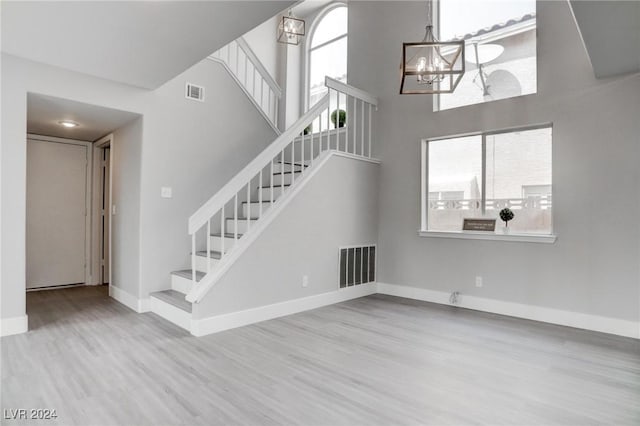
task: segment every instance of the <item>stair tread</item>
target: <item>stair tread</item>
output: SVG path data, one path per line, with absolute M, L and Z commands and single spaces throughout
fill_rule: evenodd
M 283 185 L 279 184 L 275 184 L 274 183 L 273 188 L 276 189 L 282 186 L 287 187 L 292 185 L 289 184 L 285 184 Z M 258 189 L 269 189 L 272 187 L 270 186 L 261 186 L 263 187 L 258 187 Z
M 293 165 L 298 166 L 309 167 L 309 165 L 305 163 L 305 164 L 298 162 L 294 162 Z M 276 163 L 281 164 L 290 165 L 293 164 L 289 161 L 283 161 L 281 160 Z M 308 160 L 304 160 L 307 162 L 308 162 Z
M 221 252 L 212 250 L 209 253 L 209 257 L 213 258 L 214 259 L 221 259 Z M 203 251 L 197 251 L 196 254 L 197 256 L 206 257 L 207 257 L 207 253 L 206 250 L 201 250 Z
M 235 234 L 233 233 L 225 233 L 224 236 L 225 238 L 229 238 L 233 239 L 235 238 Z M 215 237 L 222 237 L 222 234 L 220 233 L 213 233 L 209 235 Z M 244 235 L 239 233 L 237 236 L 238 236 L 238 239 Z
M 192 304 L 186 300 L 184 294 L 175 290 L 169 289 L 170 290 L 165 290 L 151 293 L 150 296 L 163 301 L 188 313 L 192 313 Z
M 286 171 L 282 172 L 276 172 L 272 173 L 273 176 L 287 174 L 291 174 L 293 173 L 290 171 Z M 292 172 L 294 173 L 299 174 L 303 172 L 301 170 L 297 170 L 297 171 Z
M 189 279 L 191 280 L 192 278 L 192 270 L 188 269 L 184 270 L 180 270 L 171 272 L 172 275 L 174 275 Z M 196 282 L 199 282 L 205 275 L 205 273 L 200 271 L 196 271 Z
M 244 217 L 239 217 L 241 216 L 237 217 L 237 220 L 247 220 L 250 218 Z M 249 220 L 254 221 L 256 221 L 260 218 L 256 217 L 253 217 Z M 233 220 L 236 218 L 232 217 L 227 217 L 224 219 L 229 220 Z
M 260 204 L 260 201 L 256 200 L 251 200 L 251 204 Z M 263 200 L 262 203 L 271 203 L 271 201 L 269 200 Z M 248 203 L 247 201 L 243 201 L 242 204 L 246 204 Z

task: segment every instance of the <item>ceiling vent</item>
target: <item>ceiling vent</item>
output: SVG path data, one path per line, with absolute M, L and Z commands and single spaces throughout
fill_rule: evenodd
M 204 102 L 204 91 L 205 91 L 204 87 L 195 85 L 187 82 L 186 87 L 186 98 L 189 99 Z

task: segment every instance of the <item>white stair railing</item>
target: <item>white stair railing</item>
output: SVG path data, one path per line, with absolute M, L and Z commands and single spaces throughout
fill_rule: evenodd
M 241 37 L 220 48 L 207 58 L 223 65 L 276 132 L 280 134 L 278 127 L 278 118 L 279 102 L 282 95 L 281 89 L 243 38 Z
M 274 204 L 286 196 L 313 166 L 318 157 L 328 151 L 337 151 L 357 157 L 372 158 L 372 110 L 377 108 L 376 97 L 328 77 L 324 80 L 329 92 L 241 171 L 189 218 L 188 231 L 191 236 L 192 255 L 191 259 L 192 287 L 186 298 L 189 302 L 199 302 L 252 240 L 251 234 L 260 228 L 262 219 L 273 213 Z M 339 114 L 335 114 L 336 119 L 332 120 L 332 112 L 342 108 L 346 114 L 346 123 L 339 123 Z M 198 248 L 206 258 L 206 262 L 198 261 Z M 216 236 L 216 251 L 212 251 L 212 236 Z M 205 276 L 198 282 L 196 271 L 204 272 Z M 200 239 L 204 231 L 206 243 Z

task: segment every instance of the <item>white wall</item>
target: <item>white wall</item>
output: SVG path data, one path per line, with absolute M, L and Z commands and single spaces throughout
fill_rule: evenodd
M 328 160 L 278 216 L 200 303 L 194 305 L 194 318 L 198 319 L 257 307 L 338 290 L 338 247 L 361 244 L 375 244 L 377 240 L 377 197 L 379 165 L 337 156 Z M 309 277 L 309 286 L 305 288 L 301 286 L 303 274 Z M 334 191 L 339 186 L 341 191 Z
M 481 297 L 634 321 L 640 320 L 640 221 L 640 167 L 640 75 L 596 80 L 566 2 L 548 1 L 538 2 L 538 94 L 433 113 L 431 96 L 402 96 L 398 94 L 402 42 L 421 40 L 424 26 L 424 5 L 419 2 L 374 2 L 349 3 L 349 83 L 379 96 L 380 104 L 376 123 L 378 145 L 374 154 L 382 160 L 380 181 L 379 264 L 379 281 L 446 292 L 456 290 Z M 543 122 L 553 122 L 553 167 L 554 227 L 559 239 L 554 245 L 523 243 L 420 238 L 417 234 L 420 222 L 420 139 L 483 130 L 497 129 Z M 484 288 L 475 288 L 475 275 L 484 276 Z
M 111 203 L 116 206 L 116 214 L 111 217 L 111 261 L 113 274 L 110 278 L 110 284 L 138 298 L 140 291 L 140 212 L 141 161 L 143 134 L 143 118 L 141 117 L 113 132 L 113 138 L 111 144 L 111 153 L 113 161 L 110 168 L 112 186 Z
M 2 245 L 1 298 L 2 318 L 19 317 L 25 314 L 25 193 L 26 159 L 26 107 L 27 91 L 137 113 L 143 115 L 140 160 L 137 165 L 140 175 L 140 193 L 139 276 L 119 276 L 122 285 L 140 285 L 133 296 L 145 297 L 149 292 L 169 286 L 169 271 L 187 266 L 189 239 L 187 233 L 187 217 L 243 166 L 275 138 L 274 132 L 220 65 L 210 61 L 203 61 L 155 91 L 147 91 L 2 54 L 2 216 L 1 233 Z M 184 99 L 184 86 L 187 81 L 206 86 L 207 98 L 205 104 Z M 160 198 L 160 186 L 173 186 L 174 198 L 169 200 Z M 132 136 L 137 130 L 131 128 L 122 130 Z M 125 273 L 135 275 L 135 267 Z
M 280 51 L 283 45 L 277 42 L 277 27 L 282 15 L 277 15 L 256 27 L 242 36 L 249 45 L 270 75 L 280 85 L 282 85 L 282 73 L 281 64 L 279 60 Z

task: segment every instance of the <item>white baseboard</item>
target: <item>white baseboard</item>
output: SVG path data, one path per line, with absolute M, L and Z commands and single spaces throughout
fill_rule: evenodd
M 497 300 L 462 294 L 456 306 L 464 308 L 549 323 L 611 334 L 640 339 L 640 324 L 634 321 L 625 320 L 556 309 Z M 449 293 L 406 286 L 382 283 L 378 283 L 378 293 L 441 304 L 449 305 Z
M 357 298 L 377 293 L 376 283 L 368 283 L 335 291 L 255 308 L 191 321 L 191 333 L 195 336 L 201 336 L 239 327 L 263 321 L 297 313 Z
M 0 319 L 0 336 L 7 336 L 24 333 L 28 331 L 28 318 L 27 314 L 22 316 L 14 317 Z
M 127 292 L 117 287 L 110 285 L 109 288 L 109 295 L 117 301 L 123 304 L 138 313 L 150 312 L 150 305 L 149 298 L 143 299 L 139 299 Z

